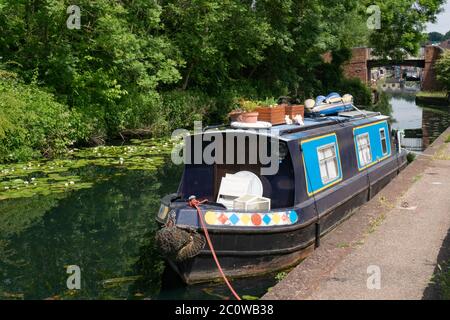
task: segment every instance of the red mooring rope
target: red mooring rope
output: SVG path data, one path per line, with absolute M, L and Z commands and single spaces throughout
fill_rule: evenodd
M 228 280 L 222 269 L 217 257 L 212 243 L 207 229 L 205 224 L 201 210 L 199 206 L 200 205 L 206 202 L 208 200 L 199 201 L 194 198 L 189 200 L 189 205 L 194 208 L 196 208 L 201 224 L 203 230 L 208 244 L 213 257 L 220 273 L 223 279 L 231 292 L 237 300 L 241 300 L 241 299 L 232 286 Z

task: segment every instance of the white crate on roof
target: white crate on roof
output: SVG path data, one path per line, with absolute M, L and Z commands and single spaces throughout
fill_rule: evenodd
M 244 195 L 233 200 L 233 209 L 235 210 L 254 211 L 269 211 L 271 207 L 271 200 L 268 198 L 252 195 Z

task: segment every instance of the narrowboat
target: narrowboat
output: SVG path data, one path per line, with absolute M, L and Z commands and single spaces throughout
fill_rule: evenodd
M 177 192 L 163 198 L 156 219 L 161 226 L 156 236 L 157 243 L 170 265 L 187 284 L 219 280 L 220 274 L 205 237 L 208 233 L 223 272 L 230 278 L 255 276 L 288 268 L 298 263 L 320 244 L 320 238 L 352 214 L 354 210 L 369 200 L 396 176 L 407 165 L 406 151 L 401 149 L 398 135 L 391 129 L 388 116 L 362 110 L 342 112 L 332 116 L 305 118 L 302 124 L 287 124 L 274 126 L 269 129 L 236 129 L 228 126 L 205 130 L 187 136 L 184 141 L 184 172 Z M 197 211 L 188 201 L 192 195 L 198 200 L 204 200 Z M 215 160 L 202 158 L 209 152 Z M 263 152 L 262 148 L 268 149 L 267 155 Z M 268 157 L 276 160 L 267 162 Z

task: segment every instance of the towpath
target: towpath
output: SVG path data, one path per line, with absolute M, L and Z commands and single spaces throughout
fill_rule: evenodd
M 427 298 L 426 290 L 430 285 L 440 252 L 450 249 L 442 247 L 450 227 L 450 143 L 445 143 L 445 139 L 450 136 L 450 127 L 421 155 L 373 199 L 362 207 L 350 218 L 323 239 L 320 247 L 288 274 L 286 278 L 268 292 L 262 299 L 418 299 Z

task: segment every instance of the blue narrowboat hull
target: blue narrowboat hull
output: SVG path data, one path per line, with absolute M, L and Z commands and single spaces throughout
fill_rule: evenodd
M 396 176 L 407 165 L 406 152 L 397 150 L 392 144 L 394 138 L 389 138 L 388 142 L 377 144 L 373 141 L 371 149 L 374 162 L 361 164 L 359 159 L 356 135 L 365 133 L 374 135 L 388 126 L 385 120 L 376 119 L 371 121 L 363 121 L 346 125 L 340 123 L 318 128 L 306 134 L 301 132 L 289 131 L 287 142 L 293 167 L 294 184 L 292 206 L 277 208 L 265 213 L 234 212 L 212 202 L 201 206 L 203 216 L 207 223 L 208 229 L 214 248 L 225 274 L 230 277 L 247 277 L 285 269 L 296 264 L 307 256 L 314 248 L 320 238 L 347 218 L 360 206 L 369 200 Z M 196 210 L 188 206 L 186 200 L 189 187 L 184 180 L 178 192 L 179 199 L 166 198 L 156 220 L 163 226 L 170 225 L 189 233 L 203 236 Z M 203 243 L 199 251 L 187 258 L 168 256 L 167 261 L 186 283 L 191 284 L 219 279 L 220 275 L 207 245 Z M 321 142 L 328 145 L 334 138 L 337 144 L 339 171 L 335 180 L 326 185 L 309 181 L 314 179 L 314 165 L 309 166 L 308 148 L 314 151 Z M 185 172 L 185 179 L 191 177 Z M 295 151 L 300 147 L 300 152 Z

